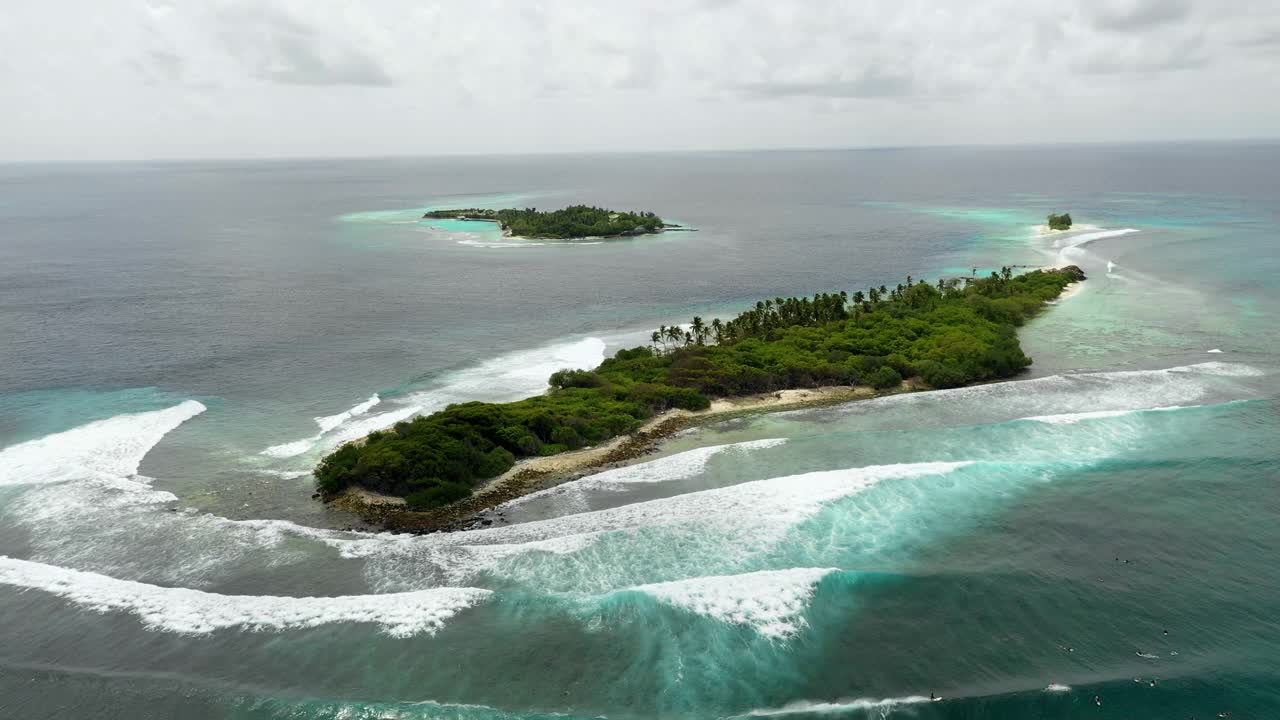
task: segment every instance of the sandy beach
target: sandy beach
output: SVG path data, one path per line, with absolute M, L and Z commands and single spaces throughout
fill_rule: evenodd
M 376 493 L 360 487 L 350 487 L 328 502 L 335 507 L 357 514 L 372 526 L 395 532 L 420 533 L 463 529 L 490 523 L 476 515 L 515 498 L 585 476 L 593 471 L 632 464 L 659 450 L 662 441 L 685 429 L 748 414 L 819 407 L 920 389 L 908 381 L 897 389 L 877 390 L 868 386 L 831 386 L 807 389 L 791 389 L 748 396 L 715 399 L 708 409 L 700 411 L 673 409 L 657 415 L 632 432 L 595 446 L 549 456 L 522 459 L 506 472 L 479 485 L 471 496 L 445 507 L 423 512 L 408 511 L 403 498 Z

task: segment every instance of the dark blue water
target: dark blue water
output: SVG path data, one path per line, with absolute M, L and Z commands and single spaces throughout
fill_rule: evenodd
M 1280 300 L 1280 145 L 1202 145 L 3 167 L 0 176 L 0 717 L 726 717 L 735 715 L 973 717 L 1270 716 L 1280 711 L 1277 534 L 1276 300 Z M 540 391 L 552 369 L 591 365 L 662 323 L 727 314 L 762 297 L 866 287 L 999 265 L 1081 264 L 1092 279 L 1021 332 L 1035 363 L 1029 380 L 731 422 L 676 439 L 656 462 L 572 485 L 509 508 L 512 527 L 433 538 L 372 537 L 331 530 L 353 521 L 312 501 L 306 471 L 326 449 L 382 425 L 459 400 L 512 398 Z M 551 207 L 580 202 L 653 211 L 698 230 L 588 245 L 508 242 L 479 230 L 418 222 L 423 208 L 466 205 Z M 1063 236 L 1039 233 L 1044 214 L 1068 209 L 1081 227 Z

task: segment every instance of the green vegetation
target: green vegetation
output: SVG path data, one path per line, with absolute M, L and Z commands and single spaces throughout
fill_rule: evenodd
M 577 205 L 554 211 L 539 211 L 533 208 L 496 210 L 472 208 L 464 209 L 434 210 L 426 213 L 423 218 L 475 220 L 497 221 L 504 231 L 516 236 L 535 238 L 559 239 L 626 236 L 660 232 L 666 226 L 658 216 L 650 212 L 619 212 L 591 206 Z
M 520 457 L 554 454 L 600 442 L 634 429 L 646 419 L 668 408 L 705 409 L 711 396 L 745 395 L 789 388 L 862 384 L 884 389 L 900 387 L 904 377 L 937 389 L 1011 377 L 1032 363 L 1020 348 L 1015 329 L 1071 283 L 1085 278 L 1075 266 L 1015 276 L 1009 267 L 987 278 L 907 283 L 853 292 L 765 300 L 729 321 L 693 319 L 688 328 L 662 327 L 651 335 L 652 345 L 622 350 L 593 370 L 565 369 L 551 375 L 549 393 L 511 403 L 465 402 L 373 434 L 361 444 L 347 444 L 322 460 L 315 472 L 321 492 L 333 493 L 352 483 L 405 498 L 413 508 L 434 508 L 468 495 L 476 482 L 505 472 Z
M 1061 214 L 1049 214 L 1047 218 L 1047 223 L 1050 229 L 1055 230 L 1067 230 L 1071 228 L 1072 224 L 1072 220 L 1069 213 Z

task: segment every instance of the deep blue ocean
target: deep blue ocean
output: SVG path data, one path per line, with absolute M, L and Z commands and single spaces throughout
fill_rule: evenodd
M 0 718 L 816 718 L 1274 718 L 1280 707 L 1280 144 L 1220 144 L 0 166 Z M 456 401 L 513 399 L 540 392 L 554 369 L 593 366 L 617 349 L 643 343 L 657 325 L 733 314 L 758 300 L 1025 266 L 1079 264 L 1091 278 L 1019 331 L 1034 367 L 1020 380 L 733 420 L 679 435 L 643 463 L 594 475 L 509 504 L 505 526 L 421 537 L 376 534 L 312 499 L 310 467 L 337 444 Z M 484 224 L 421 220 L 428 207 L 558 207 L 576 202 L 654 212 L 697 231 L 582 244 L 510 240 Z M 1050 211 L 1070 211 L 1076 228 L 1055 234 L 1038 226 Z

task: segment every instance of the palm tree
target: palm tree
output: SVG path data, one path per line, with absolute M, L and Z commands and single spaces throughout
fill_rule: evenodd
M 653 349 L 657 352 L 658 350 L 658 345 L 661 335 L 659 331 L 654 331 L 650 337 Z
M 692 331 L 692 335 L 698 345 L 703 345 L 706 335 L 706 327 L 701 317 L 696 315 L 692 320 L 691 327 Z
M 672 326 L 667 329 L 667 336 L 677 348 L 683 337 L 683 330 L 678 326 Z
M 716 344 L 721 344 L 724 337 L 724 327 L 722 321 L 718 318 L 714 318 L 711 324 L 711 327 Z

